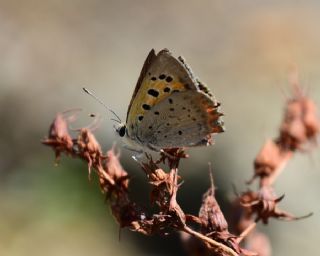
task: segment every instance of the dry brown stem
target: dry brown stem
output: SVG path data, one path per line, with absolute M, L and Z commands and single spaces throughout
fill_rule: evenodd
M 249 235 L 255 229 L 256 223 L 261 220 L 265 224 L 271 218 L 294 220 L 299 219 L 292 215 L 279 209 L 278 204 L 284 197 L 277 197 L 272 186 L 288 162 L 296 152 L 305 150 L 306 145 L 314 145 L 320 129 L 319 121 L 316 115 L 314 103 L 296 88 L 295 95 L 287 103 L 284 119 L 280 127 L 280 133 L 276 139 L 267 141 L 255 159 L 254 166 L 255 173 L 250 183 L 259 178 L 259 189 L 255 191 L 249 190 L 242 193 L 235 203 L 235 211 L 242 211 L 241 217 L 236 223 L 240 236 L 233 235 L 229 231 L 229 225 L 215 197 L 215 190 L 213 180 L 211 186 L 203 196 L 202 202 L 198 216 L 186 214 L 177 201 L 177 195 L 181 178 L 178 174 L 178 168 L 180 160 L 188 157 L 182 149 L 172 149 L 164 151 L 160 154 L 159 160 L 154 161 L 151 156 L 146 155 L 147 160 L 141 163 L 141 167 L 151 188 L 150 202 L 158 207 L 155 213 L 146 212 L 130 198 L 129 187 L 130 178 L 119 162 L 119 156 L 113 148 L 104 154 L 98 142 L 90 129 L 84 128 L 77 130 L 77 136 L 72 137 L 69 132 L 67 114 L 58 114 L 50 127 L 48 138 L 44 139 L 42 143 L 53 148 L 57 161 L 62 153 L 75 158 L 79 158 L 87 162 L 89 177 L 92 169 L 99 178 L 100 188 L 110 205 L 112 213 L 122 228 L 126 227 L 134 231 L 147 235 L 160 234 L 164 235 L 176 231 L 183 232 L 197 239 L 197 245 L 201 244 L 202 251 L 201 255 L 227 255 L 231 256 L 242 255 L 257 255 L 257 253 L 251 252 L 240 247 L 239 244 L 244 240 L 254 243 L 267 243 L 267 238 L 262 234 Z M 163 162 L 168 168 L 168 172 L 158 166 Z M 265 250 L 263 255 L 268 255 L 268 250 Z M 194 250 L 189 246 L 190 253 Z M 252 248 L 257 248 L 253 243 Z
M 49 133 L 49 137 L 43 140 L 43 144 L 51 146 L 56 153 L 57 159 L 62 153 L 75 158 L 80 158 L 87 162 L 88 166 L 89 178 L 93 169 L 98 176 L 102 193 L 106 195 L 106 197 L 110 204 L 112 212 L 121 227 L 127 227 L 132 230 L 146 235 L 159 234 L 165 234 L 175 231 L 180 231 L 185 232 L 200 240 L 213 252 L 221 252 L 221 255 L 238 255 L 242 250 L 235 242 L 230 240 L 233 235 L 229 234 L 225 227 L 220 234 L 218 228 L 214 235 L 205 235 L 190 228 L 186 223 L 186 215 L 177 202 L 176 197 L 179 188 L 178 181 L 180 178 L 178 175 L 178 167 L 181 159 L 188 157 L 182 149 L 173 149 L 162 152 L 159 160 L 155 161 L 149 156 L 147 156 L 147 161 L 140 164 L 146 175 L 148 182 L 152 188 L 151 195 L 151 203 L 158 205 L 158 212 L 151 214 L 145 212 L 134 202 L 130 198 L 128 190 L 130 178 L 119 162 L 119 155 L 115 154 L 114 149 L 110 150 L 104 155 L 98 142 L 93 134 L 90 130 L 85 128 L 79 129 L 77 138 L 73 138 L 69 135 L 67 120 L 62 114 L 58 114 L 50 128 Z M 188 215 L 188 221 L 193 220 L 196 224 L 201 223 L 202 229 L 206 225 L 201 221 L 205 214 L 204 212 L 202 217 Z M 214 193 L 209 193 L 218 209 L 217 214 L 221 215 L 218 219 L 224 219 L 217 202 L 214 200 Z M 168 165 L 170 171 L 166 172 L 157 165 L 161 162 Z M 215 218 L 210 215 L 209 218 Z
M 293 157 L 296 152 L 304 152 L 308 147 L 311 148 L 315 145 L 320 129 L 320 123 L 316 113 L 316 107 L 312 100 L 303 93 L 297 82 L 294 85 L 294 95 L 287 102 L 285 113 L 280 129 L 279 136 L 272 140 L 267 140 L 256 157 L 254 163 L 254 177 L 247 183 L 251 184 L 255 179 L 259 178 L 259 190 L 255 192 L 250 190 L 241 194 L 238 201 L 238 206 L 244 208 L 242 216 L 237 224 L 240 229 L 241 234 L 237 241 L 240 242 L 256 227 L 256 223 L 261 220 L 264 224 L 268 223 L 269 218 L 273 218 L 289 220 L 296 220 L 311 216 L 312 213 L 302 217 L 295 217 L 291 214 L 283 211 L 278 208 L 278 204 L 284 197 L 277 197 L 272 186 L 282 172 L 289 161 Z

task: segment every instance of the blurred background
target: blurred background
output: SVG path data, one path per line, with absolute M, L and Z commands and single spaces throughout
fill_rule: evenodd
M 287 80 L 288 72 L 294 62 L 299 68 L 301 84 L 320 107 L 320 30 L 319 1 L 230 1 L 212 0 L 194 1 L 170 0 L 160 1 L 98 0 L 86 1 L 82 0 L 66 1 L 58 0 L 36 1 L 0 0 L 0 254 L 13 256 L 40 255 L 131 255 L 185 255 L 177 233 L 166 237 L 147 237 L 122 229 L 119 240 L 119 230 L 98 188 L 96 180 L 88 182 L 86 165 L 80 161 L 63 157 L 59 166 L 54 166 L 54 155 L 51 149 L 40 144 L 40 140 L 47 135 L 48 128 L 56 113 L 75 107 L 83 108 L 74 127 L 80 127 L 90 124 L 89 113 L 100 113 L 104 118 L 95 134 L 106 151 L 117 139 L 112 127 L 111 115 L 98 104 L 82 92 L 81 87 L 86 86 L 92 90 L 124 119 L 131 96 L 142 65 L 151 48 L 158 50 L 166 47 L 176 55 L 183 55 L 193 70 L 209 87 L 222 104 L 227 132 L 216 137 L 216 146 L 190 150 L 191 158 L 183 162 L 180 172 L 185 181 L 179 193 L 179 201 L 186 212 L 197 214 L 203 193 L 209 186 L 207 162 L 212 161 L 219 202 L 223 204 L 234 197 L 231 184 L 235 184 L 239 190 L 245 189 L 245 181 L 251 177 L 253 159 L 265 140 L 276 136 L 282 116 L 284 103 L 290 91 Z M 287 195 L 281 204 L 283 209 L 298 215 L 314 212 L 314 217 L 291 223 L 272 220 L 269 225 L 258 227 L 270 237 L 273 248 L 273 255 L 315 255 L 320 253 L 319 247 L 320 211 L 319 196 L 320 190 L 319 153 L 319 149 L 311 153 L 296 155 L 276 183 L 277 193 Z M 131 191 L 137 201 L 146 202 L 149 191 L 141 171 L 126 150 L 122 150 L 121 160 L 123 165 L 133 177 Z

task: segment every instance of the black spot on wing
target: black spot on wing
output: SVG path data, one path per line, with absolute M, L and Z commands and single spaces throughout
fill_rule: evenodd
M 173 78 L 169 76 L 166 78 L 166 82 L 170 83 L 173 79 Z
M 168 93 L 168 91 L 169 93 L 171 89 L 169 87 L 165 87 L 164 90 L 164 92 Z
M 148 94 L 154 97 L 158 97 L 159 96 L 159 92 L 157 90 L 153 89 L 149 89 L 148 92 Z
M 159 74 L 159 79 L 162 80 L 166 78 L 166 75 L 165 74 L 161 74 L 160 76 Z
M 151 106 L 147 104 L 143 104 L 142 107 L 144 110 L 150 110 L 151 108 Z

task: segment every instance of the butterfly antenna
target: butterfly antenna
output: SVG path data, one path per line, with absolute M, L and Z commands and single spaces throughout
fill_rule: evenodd
M 110 120 L 114 121 L 120 124 L 121 124 L 121 121 L 117 120 L 118 119 L 111 118 Z
M 102 105 L 109 111 L 117 118 L 117 120 L 113 119 L 110 119 L 116 121 L 120 123 L 121 123 L 121 120 L 119 116 L 111 109 L 107 106 L 96 96 L 90 91 L 84 87 L 83 88 L 84 92 L 90 95 L 91 96 Z

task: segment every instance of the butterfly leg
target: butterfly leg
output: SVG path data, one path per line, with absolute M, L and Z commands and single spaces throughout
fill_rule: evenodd
M 143 154 L 143 150 L 142 149 L 138 149 L 134 147 L 131 147 L 127 145 L 124 145 L 123 147 L 128 150 L 132 152 L 134 152 L 138 154 Z
M 175 156 L 172 155 L 168 153 L 162 149 L 159 151 L 167 157 L 171 159 L 171 160 L 175 160 Z
M 124 145 L 124 148 L 134 153 L 134 155 L 132 155 L 132 157 L 136 162 L 140 162 L 140 161 L 144 155 L 144 151 L 140 149 L 140 150 L 136 148 L 128 146 L 129 145 Z
M 158 152 L 162 152 L 162 149 L 157 148 L 153 146 L 149 143 L 147 144 L 147 148 L 151 150 L 151 151 Z
M 143 161 L 141 161 L 144 156 L 144 152 L 140 153 L 137 154 L 132 156 L 132 157 L 136 162 L 140 163 Z
M 175 158 L 174 156 L 166 152 L 165 150 L 161 149 L 155 147 L 150 144 L 149 143 L 147 147 L 151 150 L 157 152 L 159 152 L 163 154 L 167 157 L 171 159 L 172 160 L 176 159 Z
M 211 138 L 206 138 L 202 139 L 202 140 L 198 142 L 191 146 L 193 147 L 208 146 L 213 144 L 213 139 Z

